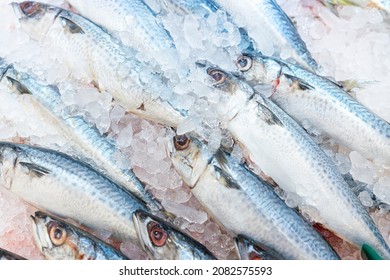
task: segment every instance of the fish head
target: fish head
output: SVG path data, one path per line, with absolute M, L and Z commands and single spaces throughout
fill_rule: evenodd
M 243 235 L 238 235 L 235 239 L 235 241 L 236 247 L 239 253 L 241 261 L 242 260 L 275 260 L 282 259 L 278 254 L 273 251 L 275 250 L 270 249 L 265 246 L 255 242 L 248 238 Z
M 204 61 L 196 63 L 198 67 L 204 69 L 207 79 L 206 77 L 205 83 L 214 90 L 215 90 L 220 97 L 220 100 L 217 107 L 218 114 L 222 124 L 229 121 L 235 117 L 237 113 L 241 110 L 246 102 L 254 95 L 254 89 L 247 83 L 243 81 L 233 73 L 225 71 L 218 67 L 207 62 Z
M 141 244 L 143 248 L 147 253 L 151 259 L 178 260 L 208 259 L 212 259 L 214 258 L 210 252 L 202 245 L 177 229 L 155 216 L 147 212 L 138 209 L 133 215 L 133 221 Z
M 185 134 L 183 135 L 175 135 L 172 140 L 168 142 L 168 150 L 170 154 L 170 157 L 175 168 L 181 177 L 191 188 L 195 186 L 199 178 L 207 167 L 212 156 L 207 150 L 205 144 L 195 138 Z
M 29 36 L 35 40 L 39 41 L 44 38 L 60 13 L 64 10 L 60 8 L 50 5 L 43 3 L 32 1 L 26 1 L 18 3 L 16 2 L 11 3 L 15 14 L 18 18 L 22 28 Z
M 271 84 L 279 78 L 281 74 L 281 66 L 279 62 L 271 58 L 262 55 L 257 53 L 253 54 L 246 53 L 241 55 L 236 59 L 235 63 L 238 71 L 237 76 L 243 79 L 249 83 L 253 85 L 265 84 L 267 85 Z
M 69 227 L 69 226 L 39 211 L 34 214 L 31 218 L 33 222 L 33 231 L 34 239 L 38 247 L 44 256 L 48 259 L 77 259 L 78 253 L 77 249 L 77 245 L 73 240 L 73 233 Z

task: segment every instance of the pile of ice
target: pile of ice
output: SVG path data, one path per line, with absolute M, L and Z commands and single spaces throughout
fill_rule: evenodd
M 178 216 L 171 222 L 204 244 L 221 259 L 236 258 L 232 238 L 217 225 L 198 202 L 173 168 L 166 150 L 166 142 L 171 140 L 171 131 L 127 113 L 122 107 L 111 102 L 112 96 L 106 92 L 99 92 L 91 85 L 83 83 L 82 72 L 77 80 L 69 80 L 69 71 L 58 52 L 53 49 L 44 49 L 22 32 L 7 0 L 0 0 L 0 39 L 0 54 L 27 71 L 33 70 L 42 80 L 59 85 L 64 103 L 76 114 L 81 114 L 103 134 L 116 140 L 119 150 L 117 159 L 123 167 L 131 167 L 139 178 L 154 195 L 161 201 L 163 206 Z M 374 9 L 363 9 L 355 7 L 346 7 L 339 9 L 339 18 L 316 1 L 280 0 L 281 6 L 292 18 L 311 52 L 322 68 L 321 73 L 339 80 L 357 80 L 365 87 L 354 91 L 360 101 L 384 118 L 390 120 L 390 99 L 387 95 L 390 82 L 385 79 L 389 72 L 390 58 L 388 44 L 390 39 L 389 24 L 385 22 L 381 13 Z M 234 61 L 239 52 L 240 35 L 237 29 L 222 11 L 211 15 L 206 19 L 201 15 L 183 15 L 172 12 L 167 14 L 161 13 L 160 18 L 174 39 L 178 53 L 164 53 L 157 59 L 164 71 L 168 86 L 173 88 L 172 102 L 188 111 L 189 117 L 177 127 L 179 134 L 194 131 L 207 140 L 210 150 L 216 150 L 221 143 L 232 148 L 233 155 L 240 160 L 245 159 L 243 152 L 219 126 L 215 113 L 215 107 L 221 97 L 204 84 L 206 76 L 195 66 L 195 61 L 206 60 L 227 70 L 234 70 Z M 336 162 L 341 173 L 346 176 L 364 205 L 369 208 L 385 238 L 389 242 L 390 218 L 388 212 L 390 200 L 390 170 L 366 160 L 355 152 L 340 146 L 313 131 L 316 140 Z M 0 90 L 2 98 L 0 105 L 0 139 L 5 140 L 19 140 L 76 154 L 55 127 L 50 127 L 29 105 L 29 96 L 11 96 L 3 86 Z M 0 230 L 0 246 L 33 259 L 40 258 L 32 241 L 29 217 L 33 210 L 5 191 L 0 191 L 0 219 L 5 221 Z M 351 246 L 327 233 L 333 244 L 344 258 L 358 258 Z M 123 243 L 119 247 L 130 257 L 146 258 L 133 244 Z M 286 201 L 292 208 L 300 204 L 295 197 L 285 197 Z M 14 238 L 20 238 L 26 251 L 21 251 Z M 103 239 L 109 239 L 109 233 L 99 232 Z M 47 1 L 48 2 L 66 6 L 62 1 Z M 7 212 L 16 208 L 17 212 Z

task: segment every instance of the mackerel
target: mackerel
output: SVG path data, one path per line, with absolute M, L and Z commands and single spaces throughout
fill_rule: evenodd
M 367 158 L 381 164 L 390 165 L 390 124 L 357 101 L 338 85 L 326 78 L 322 77 L 295 65 L 274 58 L 258 55 L 245 55 L 237 58 L 237 66 L 245 80 L 252 85 L 265 85 L 270 87 L 272 91 L 271 99 L 298 122 L 303 125 L 315 128 L 318 131 L 334 139 L 340 144 L 360 153 Z
M 219 108 L 222 115 L 223 125 L 246 150 L 250 158 L 265 174 L 269 176 L 288 194 L 294 194 L 298 199 L 299 207 L 311 216 L 315 220 L 350 242 L 359 246 L 367 244 L 379 252 L 382 257 L 390 259 L 390 248 L 360 201 L 347 184 L 337 169 L 334 163 L 304 130 L 288 115 L 278 106 L 241 80 L 215 67 L 209 67 L 207 71 L 213 82 L 215 87 L 220 90 L 223 102 Z
M 42 3 L 30 1 L 19 3 L 12 3 L 15 12 L 19 19 L 22 29 L 32 38 L 40 42 L 55 48 L 60 51 L 71 73 L 78 73 L 75 78 L 83 76 L 86 81 L 95 84 L 100 90 L 110 92 L 115 100 L 129 112 L 151 121 L 176 127 L 184 118 L 187 112 L 173 105 L 174 97 L 172 91 L 166 84 L 162 75 L 154 70 L 147 62 L 140 62 L 138 54 L 135 50 L 125 46 L 99 26 L 81 16 L 61 8 Z
M 102 136 L 96 127 L 91 125 L 81 116 L 76 116 L 71 114 L 62 101 L 60 92 L 56 86 L 50 85 L 40 82 L 32 75 L 16 70 L 11 64 L 7 67 L 3 66 L 5 70 L 0 78 L 0 80 L 11 85 L 14 91 L 20 94 L 31 94 L 33 97 L 31 106 L 43 115 L 46 122 L 51 122 L 55 126 L 60 128 L 64 135 L 82 153 L 85 158 L 92 158 L 91 162 L 95 168 L 102 172 L 137 197 L 147 203 L 148 207 L 154 211 L 162 210 L 162 206 L 145 189 L 144 185 L 140 182 L 131 169 L 123 168 L 119 166 L 115 156 L 118 151 L 113 141 L 106 137 Z M 3 65 L 0 60 L 0 68 Z
M 320 235 L 292 209 L 287 206 L 279 197 L 270 186 L 233 159 L 227 154 L 220 150 L 214 155 L 208 152 L 205 145 L 194 138 L 188 138 L 184 135 L 175 137 L 170 148 L 173 165 L 186 183 L 190 186 L 192 194 L 200 201 L 214 219 L 220 223 L 225 229 L 233 235 L 245 235 L 257 242 L 265 245 L 286 259 L 338 259 L 337 255 Z
M 112 233 L 112 237 L 119 241 L 129 241 L 139 245 L 137 236 L 132 219 L 132 213 L 138 209 L 147 210 L 144 203 L 124 190 L 112 181 L 86 164 L 62 153 L 52 150 L 7 142 L 0 142 L 0 184 L 7 189 L 29 203 L 40 209 L 60 217 L 72 219 L 92 229 L 103 229 Z

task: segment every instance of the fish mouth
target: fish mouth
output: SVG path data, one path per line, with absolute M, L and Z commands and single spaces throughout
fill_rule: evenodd
M 12 7 L 17 18 L 20 19 L 26 17 L 22 11 L 20 6 L 19 3 L 15 2 L 11 2 L 13 3 L 10 3 L 11 7 Z
M 33 224 L 33 234 L 35 242 L 35 243 L 40 251 L 43 252 L 43 248 L 44 249 L 41 241 L 42 239 L 40 228 L 38 226 L 37 212 L 38 213 L 37 211 L 34 215 L 30 215 L 31 220 L 32 218 Z
M 145 235 L 143 229 L 143 223 L 146 219 L 147 217 L 142 210 L 136 210 L 133 214 L 133 222 L 137 235 L 138 235 L 139 243 L 144 251 L 149 251 L 149 249 L 146 245 L 143 238 Z

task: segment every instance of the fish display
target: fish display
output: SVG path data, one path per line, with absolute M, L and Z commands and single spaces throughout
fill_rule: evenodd
M 68 223 L 41 212 L 37 212 L 30 217 L 33 221 L 33 229 L 35 240 L 40 250 L 46 259 L 63 260 L 127 260 L 128 258 L 120 252 L 113 248 L 113 247 Z
M 387 1 L 340 1 L 258 0 L 233 1 L 205 0 L 108 0 L 88 1 L 68 0 L 37 2 L 0 0 L 0 219 L 0 247 L 19 253 L 22 258 L 0 249 L 0 259 L 44 259 L 122 260 L 145 259 L 170 260 L 299 260 L 390 259 L 389 235 L 390 157 L 387 77 L 390 53 L 383 43 L 389 41 Z

